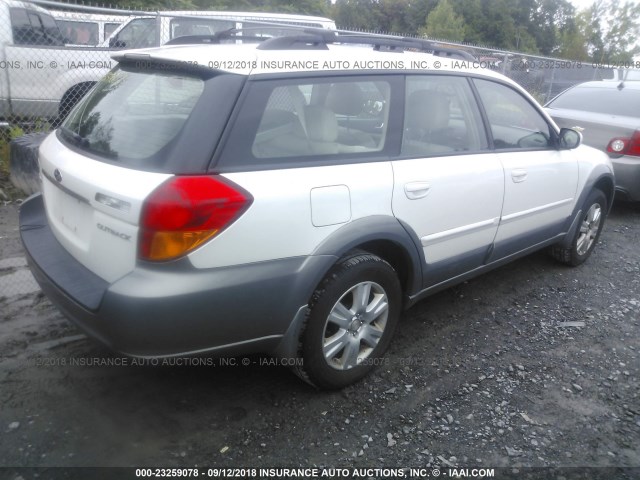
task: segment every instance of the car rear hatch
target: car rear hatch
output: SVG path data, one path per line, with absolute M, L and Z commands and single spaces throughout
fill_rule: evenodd
M 156 63 L 147 63 L 142 66 L 125 64 L 112 71 L 76 106 L 59 130 L 49 136 L 40 148 L 42 187 L 47 217 L 52 232 L 60 244 L 79 262 L 99 277 L 111 283 L 132 271 L 139 257 L 140 216 L 147 198 L 163 183 L 177 175 L 191 175 L 204 173 L 242 85 L 236 75 L 168 69 Z
M 55 237 L 70 254 L 91 271 L 110 283 L 131 271 L 136 264 L 138 221 L 142 204 L 147 195 L 171 175 L 132 170 L 101 162 L 84 156 L 64 146 L 53 133 L 41 146 L 40 161 L 42 176 L 42 188 L 49 225 Z

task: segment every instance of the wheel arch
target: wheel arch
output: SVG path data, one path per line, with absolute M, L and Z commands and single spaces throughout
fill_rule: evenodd
M 404 299 L 404 306 L 409 305 L 409 297 L 422 289 L 422 266 L 424 262 L 424 255 L 417 236 L 411 228 L 392 216 L 373 216 L 351 222 L 341 227 L 322 242 L 308 258 L 320 260 L 313 269 L 313 276 L 295 293 L 301 305 L 291 322 L 281 341 L 271 354 L 285 358 L 295 357 L 298 352 L 299 340 L 308 311 L 307 303 L 322 281 L 335 265 L 350 252 L 360 250 L 376 255 L 388 262 L 398 273 Z
M 397 272 L 404 295 L 415 293 L 422 288 L 422 266 L 424 262 L 424 255 L 417 236 L 409 226 L 402 223 L 394 217 L 388 216 L 373 216 L 351 222 L 340 228 L 321 243 L 312 254 L 315 255 L 332 255 L 339 259 L 354 250 L 363 250 L 378 256 L 388 262 Z
M 612 205 L 615 194 L 615 187 L 613 178 L 607 176 L 603 176 L 598 179 L 595 183 L 593 187 L 600 190 L 604 193 L 607 200 L 607 214 L 611 209 Z
M 579 217 L 582 212 L 582 207 L 588 195 L 595 189 L 599 189 L 604 193 L 607 200 L 607 215 L 612 207 L 613 200 L 615 193 L 615 184 L 613 175 L 609 169 L 606 169 L 603 165 L 593 171 L 591 176 L 586 182 L 576 202 L 574 210 L 569 218 L 567 222 L 567 233 L 564 239 L 560 244 L 564 249 L 569 247 L 579 225 Z

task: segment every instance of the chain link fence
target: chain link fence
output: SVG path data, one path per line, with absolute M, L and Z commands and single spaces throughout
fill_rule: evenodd
M 602 80 L 614 80 L 619 78 L 621 72 L 595 63 L 549 57 L 499 49 L 486 46 L 452 42 L 444 40 L 428 38 L 438 46 L 455 48 L 471 54 L 477 61 L 476 65 L 496 71 L 514 80 L 532 95 L 539 103 L 543 105 L 568 88 L 583 82 Z M 395 33 L 346 28 L 351 31 L 365 33 L 403 36 Z M 408 36 L 412 38 L 420 37 Z
M 0 27 L 4 55 L 0 61 L 0 69 L 5 74 L 0 77 L 0 116 L 4 122 L 32 129 L 45 129 L 59 122 L 86 92 L 117 63 L 110 56 L 117 49 L 142 48 L 162 44 L 177 36 L 210 34 L 238 26 L 238 22 L 228 18 L 214 18 L 209 16 L 225 12 L 185 12 L 186 16 L 180 17 L 159 12 L 131 11 L 77 6 L 77 11 L 71 11 L 72 5 L 50 1 L 20 2 L 5 0 L 0 6 L 8 14 L 0 17 L 6 20 Z M 472 54 L 479 63 L 509 76 L 531 93 L 540 103 L 544 103 L 568 87 L 589 80 L 613 79 L 616 73 L 610 69 L 595 68 L 581 62 L 551 58 L 470 45 L 442 42 L 442 44 L 462 49 Z M 264 13 L 262 18 L 254 16 L 255 23 L 245 21 L 242 26 L 256 28 L 259 21 L 275 21 Z M 321 26 L 317 21 L 299 19 L 295 24 L 302 26 Z M 264 31 L 251 34 L 279 35 L 285 32 L 265 27 Z M 279 18 L 278 23 L 288 23 Z
M 532 55 L 494 49 L 457 44 L 448 44 L 467 51 L 477 58 L 481 65 L 499 72 L 514 80 L 538 100 L 539 104 L 544 104 L 566 89 L 580 83 L 597 80 L 613 80 L 617 74 L 612 68 L 604 68 L 591 63 Z
M 240 25 L 237 18 L 211 17 L 225 12 L 184 12 L 184 14 L 122 10 L 74 5 L 45 0 L 26 2 L 3 0 L 0 4 L 0 113 L 0 180 L 9 174 L 9 141 L 25 134 L 48 131 L 56 127 L 78 101 L 117 63 L 110 56 L 116 50 L 160 45 L 173 38 L 185 35 L 208 35 Z M 543 104 L 568 87 L 585 81 L 615 79 L 617 72 L 588 64 L 490 48 L 442 41 L 442 45 L 461 49 L 471 54 L 479 64 L 504 74 L 521 85 Z M 6 298 L 31 292 L 35 288 L 23 258 L 2 258 L 0 262 L 0 305 Z M 302 26 L 332 28 L 333 22 L 310 17 L 291 19 L 265 14 L 254 14 L 242 21 L 242 27 L 253 27 L 252 36 L 276 36 L 284 34 L 285 30 L 259 23 L 267 20 Z M 3 194 L 0 184 L 0 202 Z

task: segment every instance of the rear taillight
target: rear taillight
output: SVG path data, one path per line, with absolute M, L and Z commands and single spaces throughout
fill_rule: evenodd
M 153 191 L 143 205 L 140 224 L 139 255 L 143 260 L 162 261 L 174 259 L 191 251 L 212 238 L 234 222 L 249 206 L 253 200 L 250 194 L 231 182 L 218 176 L 178 176 L 170 179 Z
M 607 152 L 617 155 L 621 155 L 640 156 L 640 130 L 636 130 L 630 138 L 621 137 L 613 138 L 607 146 Z

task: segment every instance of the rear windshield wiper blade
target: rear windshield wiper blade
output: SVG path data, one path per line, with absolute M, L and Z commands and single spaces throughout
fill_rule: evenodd
M 90 144 L 88 139 L 80 135 L 63 126 L 62 131 L 67 139 L 75 145 L 80 147 L 89 148 Z

